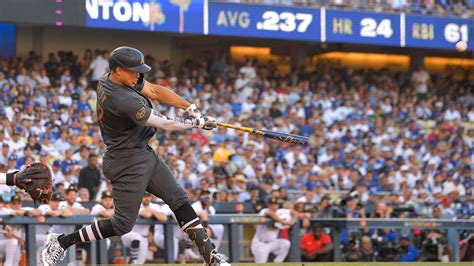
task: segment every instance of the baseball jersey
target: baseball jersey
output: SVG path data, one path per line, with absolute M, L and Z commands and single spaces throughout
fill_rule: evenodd
M 113 83 L 109 78 L 110 73 L 106 73 L 99 81 L 97 89 L 98 100 L 97 101 L 97 117 L 100 127 L 103 140 L 107 146 L 107 150 L 124 150 L 140 147 L 145 147 L 150 139 L 156 132 L 155 128 L 144 125 L 152 111 L 152 105 L 148 98 L 141 93 L 144 84 L 143 75 L 138 81 L 134 88 L 127 87 L 119 84 Z
M 147 236 L 151 225 L 147 224 L 135 224 L 133 228 L 132 227 L 132 231 L 137 233 L 145 237 Z M 154 203 L 150 203 L 148 207 L 152 209 L 153 210 L 162 212 L 161 208 L 159 205 Z M 139 212 L 146 208 L 145 207 L 143 204 L 140 207 Z
M 47 234 L 51 226 L 49 225 L 36 225 L 36 234 L 38 235 L 43 234 Z M 41 212 L 41 215 L 45 216 L 47 212 L 52 210 L 49 204 L 43 204 L 38 207 L 38 208 Z
M 12 212 L 13 211 L 9 208 L 2 207 L 1 209 L 0 207 L 0 215 L 10 215 Z M 4 234 L 2 233 L 0 233 L 0 240 L 5 239 Z
M 270 226 L 265 224 L 261 224 L 257 225 L 256 230 L 255 237 L 261 241 L 264 241 L 268 242 L 276 240 L 278 237 L 279 231 L 280 230 L 275 227 Z M 265 215 L 265 214 L 269 209 L 267 208 L 263 208 L 259 213 L 259 215 Z
M 108 210 L 101 204 L 99 203 L 95 205 L 94 205 L 91 210 L 90 214 L 93 215 L 99 215 L 100 212 L 104 210 Z
M 201 201 L 198 200 L 191 205 L 193 209 L 194 209 L 196 213 L 203 211 L 208 215 L 215 215 L 216 213 L 216 211 L 214 207 L 212 206 L 208 206 L 210 207 L 206 210 L 204 209 L 202 204 Z
M 70 233 L 74 232 L 76 226 L 74 225 L 52 225 L 50 229 L 50 233 L 70 234 Z M 68 205 L 67 201 L 61 201 L 59 204 L 58 208 L 59 210 L 64 209 L 68 207 Z M 76 202 L 75 201 L 72 205 L 73 208 L 78 209 L 86 209 L 80 203 Z
M 157 204 L 160 207 L 161 211 L 169 217 L 171 216 L 174 217 L 174 214 L 170 208 L 167 204 L 162 204 L 161 206 Z M 164 225 L 162 224 L 155 224 L 154 227 L 154 234 L 159 234 L 164 235 Z M 180 227 L 178 225 L 174 225 L 173 227 L 174 231 L 174 237 L 175 237 L 179 236 L 182 232 Z

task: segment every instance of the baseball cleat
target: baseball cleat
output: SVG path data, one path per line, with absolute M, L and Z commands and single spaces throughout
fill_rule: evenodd
M 216 266 L 230 266 L 231 264 L 227 262 L 228 258 L 224 255 L 213 250 L 213 251 L 211 254 L 211 259 L 209 265 Z
M 44 266 L 47 266 L 54 265 L 65 258 L 66 254 L 66 249 L 62 248 L 58 240 L 58 237 L 62 234 L 58 234 L 52 233 L 53 234 L 48 234 L 45 246 L 41 253 L 41 260 Z

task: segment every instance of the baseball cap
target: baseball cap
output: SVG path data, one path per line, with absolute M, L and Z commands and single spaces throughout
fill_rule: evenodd
M 74 185 L 70 185 L 66 190 L 66 192 L 74 191 L 77 192 L 78 190 L 76 186 Z
M 62 172 L 67 172 L 68 173 L 72 172 L 72 168 L 69 166 L 65 166 L 62 170 L 64 171 Z
M 112 196 L 112 192 L 108 191 L 104 191 L 102 194 L 102 198 L 101 196 L 102 199 L 107 198 L 113 198 Z
M 274 198 L 270 198 L 267 200 L 267 204 L 278 204 L 278 202 L 279 204 L 278 199 Z
M 55 160 L 53 163 L 53 166 L 56 167 L 60 167 L 61 164 L 59 160 Z
M 151 196 L 152 194 L 150 192 L 146 191 L 145 190 L 144 196 Z
M 21 197 L 20 196 L 15 194 L 15 195 L 12 196 L 11 200 L 12 204 L 14 202 L 21 202 Z
M 54 202 L 61 201 L 62 201 L 62 195 L 59 193 L 54 193 L 51 198 L 51 201 L 56 201 Z
M 4 148 L 9 148 L 9 145 L 7 143 L 3 143 L 2 146 Z
M 406 240 L 410 240 L 410 236 L 407 234 L 403 234 L 400 236 L 400 240 L 405 239 Z
M 237 174 L 235 177 L 235 179 L 238 183 L 239 181 L 242 182 L 247 182 L 248 180 L 245 176 L 241 174 Z
M 17 155 L 15 154 L 11 154 L 8 158 L 9 161 L 16 160 L 18 159 Z
M 205 190 L 201 192 L 200 197 L 202 199 L 210 199 L 210 193 L 211 195 L 210 191 L 206 190 Z

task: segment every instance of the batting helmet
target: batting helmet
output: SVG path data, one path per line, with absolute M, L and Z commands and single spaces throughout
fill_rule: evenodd
M 152 68 L 144 63 L 144 56 L 142 52 L 137 49 L 130 47 L 125 46 L 121 46 L 112 51 L 109 61 L 109 66 L 111 70 L 115 70 L 118 66 L 134 72 L 141 73 L 149 72 Z

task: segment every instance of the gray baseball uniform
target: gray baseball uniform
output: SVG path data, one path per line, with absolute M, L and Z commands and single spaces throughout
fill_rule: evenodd
M 112 220 L 113 230 L 120 235 L 129 231 L 135 223 L 145 190 L 162 199 L 174 211 L 187 202 L 187 197 L 182 188 L 178 185 L 174 176 L 169 168 L 162 159 L 157 156 L 147 143 L 156 132 L 155 128 L 144 125 L 152 111 L 152 103 L 140 92 L 144 84 L 142 77 L 133 89 L 111 82 L 106 73 L 100 80 L 98 87 L 97 115 L 103 139 L 107 147 L 103 160 L 103 171 L 106 177 L 110 179 L 113 187 L 113 196 L 115 208 L 115 214 Z

